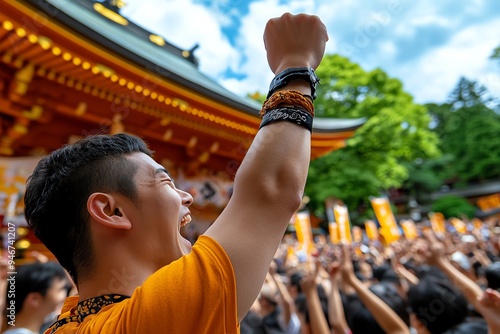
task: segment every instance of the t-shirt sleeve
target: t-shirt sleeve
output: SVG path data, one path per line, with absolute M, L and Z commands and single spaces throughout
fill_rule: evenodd
M 236 329 L 238 325 L 236 305 L 236 289 L 234 273 L 230 260 L 221 246 L 214 240 L 206 236 L 201 236 L 193 247 L 191 253 L 162 268 L 149 277 L 134 293 L 129 302 L 128 314 L 131 321 L 127 324 L 138 332 L 147 333 L 237 333 Z

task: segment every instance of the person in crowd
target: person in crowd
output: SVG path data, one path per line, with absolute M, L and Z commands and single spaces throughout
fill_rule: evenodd
M 332 260 L 331 263 L 327 264 L 329 271 L 330 280 L 331 284 L 330 295 L 328 299 L 328 316 L 330 321 L 332 334 L 345 334 L 349 332 L 349 326 L 345 316 L 343 304 L 342 297 L 340 292 L 342 283 L 341 278 L 339 274 L 341 269 L 341 263 L 338 259 Z
M 260 306 L 263 327 L 266 333 L 273 334 L 284 333 L 285 327 L 281 318 L 281 314 L 282 310 L 278 301 L 278 294 L 275 288 L 274 288 L 267 282 L 265 282 L 261 289 L 258 299 Z
M 44 243 L 71 275 L 78 288 L 79 296 L 68 297 L 58 320 L 48 331 L 55 334 L 78 333 L 237 333 L 241 321 L 255 300 L 290 218 L 301 203 L 309 164 L 315 91 L 318 80 L 314 72 L 322 59 L 328 37 L 325 26 L 318 17 L 304 14 L 292 15 L 288 13 L 269 21 L 265 28 L 264 39 L 269 66 L 276 75 L 270 87 L 269 97 L 263 105 L 261 127 L 235 176 L 233 194 L 224 211 L 193 246 L 178 231 L 191 220 L 189 207 L 193 200 L 191 195 L 177 188 L 168 171 L 154 160 L 150 151 L 141 139 L 127 134 L 90 136 L 56 151 L 41 160 L 28 180 L 25 198 L 25 215 L 36 236 Z
M 324 305 L 321 301 L 318 288 L 318 284 L 315 282 L 318 275 L 319 265 L 312 265 L 301 280 L 300 284 L 305 297 L 307 308 L 307 327 L 309 330 L 309 334 L 317 334 L 330 333 L 330 328 L 325 313 Z
M 281 317 L 281 306 L 278 300 L 278 293 L 275 287 L 269 284 L 269 274 L 262 287 L 258 297 L 247 314 L 245 316 L 240 325 L 242 334 L 274 334 L 285 333 L 283 323 Z
M 292 274 L 292 285 L 298 285 L 298 288 L 291 288 L 298 292 L 294 299 L 297 315 L 300 321 L 300 327 L 303 334 L 310 334 L 313 329 L 311 321 L 316 321 L 316 327 L 323 327 L 322 324 L 318 324 L 318 319 L 325 318 L 328 326 L 328 297 L 323 285 L 317 283 L 315 286 L 317 292 L 307 291 L 303 290 L 304 285 L 309 288 L 311 288 L 311 283 L 309 282 L 313 276 L 312 272 L 312 268 L 314 268 L 314 263 L 312 259 L 310 259 L 308 265 L 306 266 L 297 273 Z M 315 301 L 312 302 L 315 310 L 320 310 L 324 314 L 321 317 L 317 314 L 313 314 L 309 311 L 310 303 L 310 296 L 317 296 L 319 302 L 318 306 Z M 304 279 L 307 281 L 304 283 Z
M 353 288 L 355 292 L 354 296 L 347 297 L 347 301 L 343 306 L 347 322 L 352 333 L 361 333 L 365 332 L 376 333 L 410 333 L 408 326 L 402 318 L 407 318 L 404 307 L 404 302 L 398 294 L 397 289 L 390 284 L 381 283 L 378 288 L 368 287 L 356 277 L 352 263 L 352 250 L 347 246 L 343 246 L 342 259 L 342 267 L 341 274 L 343 283 Z M 385 299 L 393 305 L 389 305 L 384 300 Z
M 496 290 L 500 292 L 500 261 L 495 261 L 497 262 L 494 262 L 484 270 L 484 274 L 487 281 L 487 287 L 491 289 Z
M 316 297 L 311 288 L 307 295 L 303 287 L 311 287 L 312 280 L 306 280 L 306 285 L 301 284 L 307 272 L 302 269 L 312 266 L 311 258 L 318 256 L 317 262 L 329 269 L 329 285 L 324 286 L 324 282 L 317 271 L 315 283 L 318 292 L 325 288 L 328 294 L 327 318 L 316 311 L 313 316 L 315 329 L 310 319 L 301 321 L 301 334 L 310 334 L 316 332 L 338 334 L 355 333 L 390 333 L 400 330 L 407 332 L 422 334 L 437 333 L 465 333 L 478 334 L 499 332 L 500 293 L 494 289 L 496 276 L 496 262 L 484 259 L 480 260 L 480 270 L 489 276 L 488 287 L 485 283 L 483 292 L 479 285 L 480 277 L 472 272 L 475 266 L 462 266 L 453 259 L 453 254 L 458 251 L 469 257 L 469 262 L 481 258 L 481 253 L 492 245 L 491 241 L 496 242 L 495 236 L 486 241 L 471 244 L 469 239 L 446 234 L 441 237 L 445 244 L 432 234 L 427 236 L 429 229 L 422 229 L 423 237 L 412 240 L 402 239 L 382 248 L 373 249 L 368 252 L 350 252 L 353 276 L 359 281 L 353 285 L 349 283 L 349 276 L 344 276 L 345 258 L 341 250 L 348 246 L 328 244 L 316 244 L 316 251 L 309 252 L 306 263 L 296 262 L 292 254 L 290 260 L 285 255 L 274 261 L 281 264 L 279 270 L 287 275 L 282 279 L 288 283 L 288 289 L 299 303 L 298 314 L 312 306 L 317 308 Z M 298 255 L 303 255 L 303 246 L 292 240 L 289 235 L 285 242 L 288 249 L 291 245 Z M 399 319 L 406 325 L 404 326 L 397 320 L 393 322 L 394 328 L 387 328 L 387 319 Z M 491 252 L 494 259 L 499 255 L 495 252 Z M 323 327 L 326 319 L 329 330 Z M 361 268 L 369 264 L 371 268 Z
M 471 321 L 467 318 L 469 313 L 468 306 L 468 302 L 463 294 L 447 280 L 443 280 L 432 276 L 427 276 L 416 285 L 411 287 L 408 296 L 409 304 L 413 314 L 412 319 L 412 324 L 414 328 L 421 329 L 417 332 L 441 333 L 452 333 L 468 330 L 472 333 L 487 333 L 487 328 L 485 323 L 481 320 L 475 321 Z M 426 330 L 423 331 L 424 326 Z
M 284 329 L 284 333 L 289 334 L 300 334 L 301 332 L 300 320 L 296 311 L 295 302 L 283 280 L 282 275 L 278 273 L 278 262 L 273 260 L 271 263 L 269 270 L 269 275 L 270 281 L 274 284 L 277 294 L 277 300 L 279 304 L 281 311 L 281 317 Z
M 433 334 L 444 333 L 458 333 L 485 334 L 489 332 L 486 322 L 482 319 L 475 319 L 469 318 L 469 304 L 476 308 L 483 293 L 479 286 L 471 280 L 469 276 L 456 266 L 447 258 L 445 247 L 431 231 L 425 231 L 424 235 L 428 242 L 427 249 L 425 250 L 428 263 L 435 266 L 448 279 L 443 279 L 441 275 L 428 274 L 416 285 L 410 288 L 408 295 L 409 303 L 412 310 L 412 323 L 419 333 L 429 333 Z
M 57 262 L 48 262 L 44 263 L 37 263 L 27 264 L 17 267 L 13 278 L 15 285 L 15 293 L 7 293 L 7 329 L 3 334 L 37 334 L 41 331 L 43 326 L 49 319 L 53 320 L 55 315 L 59 314 L 66 298 L 71 288 L 71 284 L 64 269 Z M 8 308 L 13 306 L 13 312 Z
M 498 316 L 500 313 L 500 292 L 491 289 L 487 289 L 480 297 L 476 306 L 483 316 L 488 324 L 489 328 L 489 334 L 493 334 L 500 333 L 500 317 Z

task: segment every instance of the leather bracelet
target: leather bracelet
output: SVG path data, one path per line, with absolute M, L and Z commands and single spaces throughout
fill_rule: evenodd
M 313 122 L 313 116 L 304 110 L 285 107 L 271 110 L 264 115 L 261 122 L 259 129 L 263 127 L 276 122 L 285 121 L 291 122 L 303 127 L 312 132 Z
M 268 111 L 276 108 L 282 105 L 291 105 L 297 107 L 301 107 L 312 116 L 314 116 L 314 106 L 312 102 L 308 95 L 303 95 L 300 91 L 294 90 L 287 90 L 283 91 L 279 91 L 275 93 L 268 99 L 264 102 L 260 114 L 265 115 Z
M 316 75 L 314 70 L 310 67 L 298 67 L 296 68 L 289 68 L 277 74 L 273 79 L 270 84 L 269 91 L 267 97 L 268 98 L 278 89 L 287 85 L 291 81 L 295 79 L 302 79 L 308 81 L 311 87 L 311 96 L 313 100 L 316 98 L 316 88 L 320 81 Z

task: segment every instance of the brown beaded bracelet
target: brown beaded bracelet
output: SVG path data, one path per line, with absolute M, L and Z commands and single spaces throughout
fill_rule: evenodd
M 286 90 L 284 91 L 279 91 L 274 93 L 270 98 L 265 100 L 261 109 L 260 114 L 262 116 L 271 110 L 283 105 L 289 105 L 302 108 L 312 116 L 314 116 L 314 106 L 312 102 L 312 98 L 307 95 L 302 94 L 300 91 L 294 90 Z

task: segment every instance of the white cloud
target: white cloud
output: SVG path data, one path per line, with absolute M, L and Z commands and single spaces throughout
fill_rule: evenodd
M 153 0 L 128 0 L 129 6 L 124 8 L 123 13 L 143 27 L 162 36 L 169 42 L 181 48 L 190 49 L 198 43 L 200 47 L 194 52 L 200 60 L 200 70 L 205 73 L 215 78 L 220 77 L 229 66 L 236 66 L 240 58 L 239 52 L 232 46 L 227 38 L 221 31 L 221 26 L 227 23 L 227 19 L 218 13 L 198 4 L 194 4 L 192 0 L 171 0 L 167 2 L 160 2 Z
M 379 47 L 380 53 L 381 53 L 387 58 L 385 59 L 391 60 L 394 58 L 397 52 L 396 45 L 393 43 L 395 42 L 389 41 L 388 40 L 380 43 L 379 42 Z
M 268 0 L 264 1 L 257 1 L 250 4 L 248 15 L 241 19 L 241 26 L 237 42 L 238 49 L 246 61 L 238 66 L 237 72 L 246 73 L 246 78 L 238 82 L 232 79 L 222 80 L 221 83 L 228 89 L 241 96 L 258 91 L 264 93 L 268 90 L 273 75 L 267 63 L 266 53 L 263 41 L 263 36 L 265 25 L 269 19 L 280 16 L 285 12 L 295 13 L 308 11 L 312 13 L 314 2 L 310 0 L 300 0 L 294 1 L 286 6 L 280 5 L 278 0 Z
M 471 0 L 469 1 L 468 2 L 466 8 L 465 6 L 465 11 L 467 11 L 471 13 L 472 14 L 480 14 L 485 4 L 485 0 Z
M 498 37 L 498 31 L 500 31 L 500 19 L 464 29 L 456 34 L 447 44 L 429 51 L 416 61 L 406 64 L 391 72 L 404 80 L 406 90 L 413 94 L 417 102 L 444 102 L 457 83 L 460 77 L 464 76 L 472 80 L 478 80 L 494 92 L 498 93 L 500 81 L 494 74 L 494 66 L 488 58 L 499 42 Z
M 446 18 L 441 16 L 435 15 L 427 15 L 429 16 L 419 17 L 414 17 L 406 23 L 411 26 L 418 27 L 422 26 L 435 25 L 443 27 L 449 27 L 453 26 L 453 20 L 450 18 Z
M 465 25 L 466 20 L 485 15 L 484 11 L 486 0 L 472 0 L 464 4 L 464 10 L 446 11 L 446 4 L 428 0 L 417 1 L 409 0 L 377 0 L 366 2 L 359 0 L 291 0 L 286 3 L 279 0 L 233 0 L 239 3 L 226 0 L 216 0 L 208 8 L 192 0 L 128 0 L 124 13 L 139 24 L 163 36 L 174 45 L 188 49 L 199 42 L 200 48 L 195 52 L 200 61 L 200 70 L 218 81 L 228 89 L 242 96 L 255 91 L 265 92 L 273 76 L 268 66 L 262 37 L 267 20 L 287 12 L 295 13 L 304 12 L 319 15 L 328 28 L 330 38 L 326 53 L 342 52 L 342 47 L 348 44 L 355 46 L 356 30 L 376 29 L 374 22 L 380 23 L 379 31 L 371 31 L 370 44 L 352 55 L 352 60 L 358 62 L 368 70 L 378 66 L 402 80 L 407 91 L 414 95 L 418 102 L 444 102 L 461 75 L 480 81 L 493 91 L 500 92 L 500 78 L 493 74 L 500 71 L 488 58 L 492 51 L 499 43 L 500 19 L 473 24 Z M 438 44 L 430 44 L 416 50 L 415 57 L 398 60 L 398 53 L 402 50 L 397 41 L 414 39 L 418 43 L 420 29 L 429 26 L 439 26 L 452 37 L 444 34 Z M 240 27 L 234 34 L 234 46 L 222 32 L 237 14 L 237 5 L 241 5 L 243 1 L 248 1 L 248 14 L 240 18 Z M 227 69 L 246 77 L 241 80 L 223 77 Z M 226 5 L 226 13 L 220 10 Z

